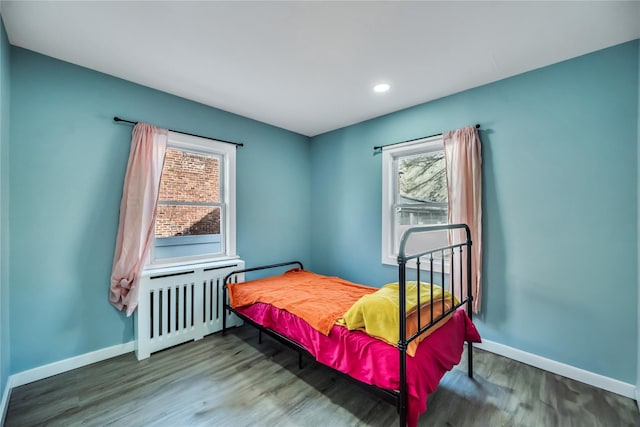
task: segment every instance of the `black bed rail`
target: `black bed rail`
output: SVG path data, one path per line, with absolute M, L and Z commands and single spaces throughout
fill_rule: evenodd
M 232 271 L 224 278 L 223 285 L 223 311 L 226 311 L 223 316 L 223 323 L 222 334 L 225 335 L 226 333 L 226 324 L 227 314 L 232 313 L 232 308 L 229 303 L 227 295 L 228 290 L 227 286 L 229 283 L 229 279 L 240 274 L 256 271 L 270 269 L 292 265 L 298 265 L 300 270 L 304 270 L 303 264 L 299 261 L 290 261 L 286 262 L 261 266 L 237 270 Z
M 443 225 L 412 227 L 405 231 L 401 238 L 398 257 L 399 291 L 399 313 L 406 313 L 407 299 L 407 263 L 415 259 L 416 293 L 417 332 L 407 337 L 407 322 L 406 315 L 400 315 L 399 324 L 399 341 L 397 345 L 400 358 L 400 384 L 398 408 L 400 417 L 400 426 L 406 426 L 407 391 L 406 376 L 406 362 L 408 344 L 429 329 L 435 326 L 438 322 L 456 311 L 460 307 L 466 304 L 466 310 L 470 320 L 472 316 L 471 251 L 471 240 L 469 227 L 465 224 L 447 224 Z M 446 246 L 413 253 L 407 253 L 407 244 L 411 236 L 416 234 L 443 231 L 459 230 L 464 229 L 466 233 L 466 238 L 464 242 L 451 242 Z M 421 307 L 420 294 L 422 270 L 421 259 L 428 256 L 428 261 L 430 296 L 430 318 L 424 326 L 421 321 Z M 434 254 L 440 254 L 441 266 L 440 276 L 442 290 L 440 315 L 434 318 Z M 450 306 L 446 309 L 445 288 L 445 255 L 450 255 L 449 264 L 449 274 Z M 469 340 L 467 344 L 468 360 L 468 375 L 472 378 L 472 344 Z M 463 257 L 466 253 L 466 296 L 463 298 Z M 456 273 L 459 274 L 459 301 L 455 304 L 456 290 Z M 459 262 L 456 269 L 456 254 Z
M 225 285 L 228 283 L 228 279 L 233 276 L 239 274 L 256 271 L 275 268 L 291 265 L 298 265 L 300 270 L 304 269 L 303 264 L 299 261 L 292 261 L 280 263 L 261 266 L 232 271 L 225 277 L 224 281 Z
M 406 244 L 411 235 L 424 232 L 447 231 L 458 229 L 464 229 L 466 233 L 466 241 L 464 244 L 471 244 L 470 230 L 467 224 L 441 224 L 443 225 L 421 226 L 411 227 L 405 231 L 401 237 L 398 259 L 398 263 L 400 263 L 402 259 L 408 260 L 430 253 L 437 252 L 448 247 L 448 246 L 438 248 L 415 254 L 406 254 Z

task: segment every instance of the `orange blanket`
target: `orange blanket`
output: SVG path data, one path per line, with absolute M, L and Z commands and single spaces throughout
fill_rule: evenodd
M 329 277 L 302 270 L 294 270 L 281 275 L 251 281 L 228 285 L 231 306 L 235 308 L 252 304 L 258 302 L 267 303 L 291 313 L 303 319 L 311 326 L 324 335 L 328 335 L 336 320 L 344 315 L 350 307 L 364 295 L 374 292 L 378 289 L 353 283 L 336 277 Z

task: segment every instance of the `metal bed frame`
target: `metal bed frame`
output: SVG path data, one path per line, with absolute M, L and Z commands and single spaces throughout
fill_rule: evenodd
M 471 252 L 470 228 L 465 224 L 446 225 L 412 227 L 405 231 L 401 239 L 398 258 L 399 300 L 399 341 L 397 345 L 400 359 L 399 390 L 384 389 L 358 381 L 341 372 L 337 372 L 361 385 L 385 400 L 396 405 L 399 416 L 400 426 L 405 427 L 407 419 L 407 352 L 408 344 L 443 319 L 465 304 L 468 317 L 472 319 Z M 429 267 L 429 286 L 431 286 L 431 305 L 433 305 L 434 254 L 439 254 L 441 259 L 445 259 L 445 254 L 450 254 L 450 271 L 454 272 L 457 266 L 461 280 L 463 276 L 463 259 L 466 247 L 466 284 L 467 296 L 463 298 L 463 279 L 456 289 L 455 274 L 449 276 L 449 289 L 452 296 L 450 309 L 445 310 L 445 297 L 441 298 L 442 314 L 434 318 L 432 311 L 428 322 L 422 327 L 419 308 L 416 313 L 419 327 L 416 333 L 409 337 L 406 336 L 406 297 L 407 267 L 409 262 L 416 261 L 417 307 L 421 307 L 420 295 L 422 258 L 427 260 Z M 264 332 L 298 351 L 299 357 L 299 367 L 302 368 L 302 354 L 311 355 L 306 348 L 285 336 L 261 325 L 233 309 L 228 302 L 227 286 L 231 278 L 238 274 L 295 265 L 303 269 L 302 262 L 292 261 L 232 271 L 224 278 L 223 295 L 224 309 L 228 310 L 258 329 L 260 342 Z M 406 246 L 409 239 L 413 234 L 464 229 L 466 233 L 466 241 L 410 254 L 406 253 Z M 467 341 L 468 375 L 471 379 L 473 375 L 473 360 L 472 341 Z M 445 279 L 444 262 L 441 269 L 441 283 L 444 290 Z M 226 314 L 223 318 L 222 334 L 226 334 Z M 460 295 L 458 303 L 453 300 L 453 295 Z M 456 256 L 459 262 L 455 263 Z

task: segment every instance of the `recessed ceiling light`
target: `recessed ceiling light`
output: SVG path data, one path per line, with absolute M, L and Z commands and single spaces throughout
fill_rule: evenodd
M 386 83 L 381 83 L 376 85 L 375 85 L 373 89 L 376 92 L 380 93 L 388 91 L 390 89 L 390 85 Z

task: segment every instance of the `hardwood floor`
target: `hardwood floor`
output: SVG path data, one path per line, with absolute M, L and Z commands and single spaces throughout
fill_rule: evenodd
M 398 420 L 394 406 L 380 400 L 343 376 L 305 358 L 305 366 L 300 371 L 296 352 L 265 336 L 262 344 L 258 344 L 256 329 L 246 326 L 232 330 L 224 337 L 218 334 L 154 354 L 150 358 L 138 363 L 131 353 L 13 389 L 5 422 L 5 426 L 73 426 L 78 425 L 151 426 L 397 426 Z M 474 351 L 474 380 L 467 378 L 465 361 L 444 377 L 437 391 L 430 396 L 427 412 L 420 417 L 420 426 L 608 426 L 640 426 L 640 415 L 634 401 L 620 396 L 479 350 Z

